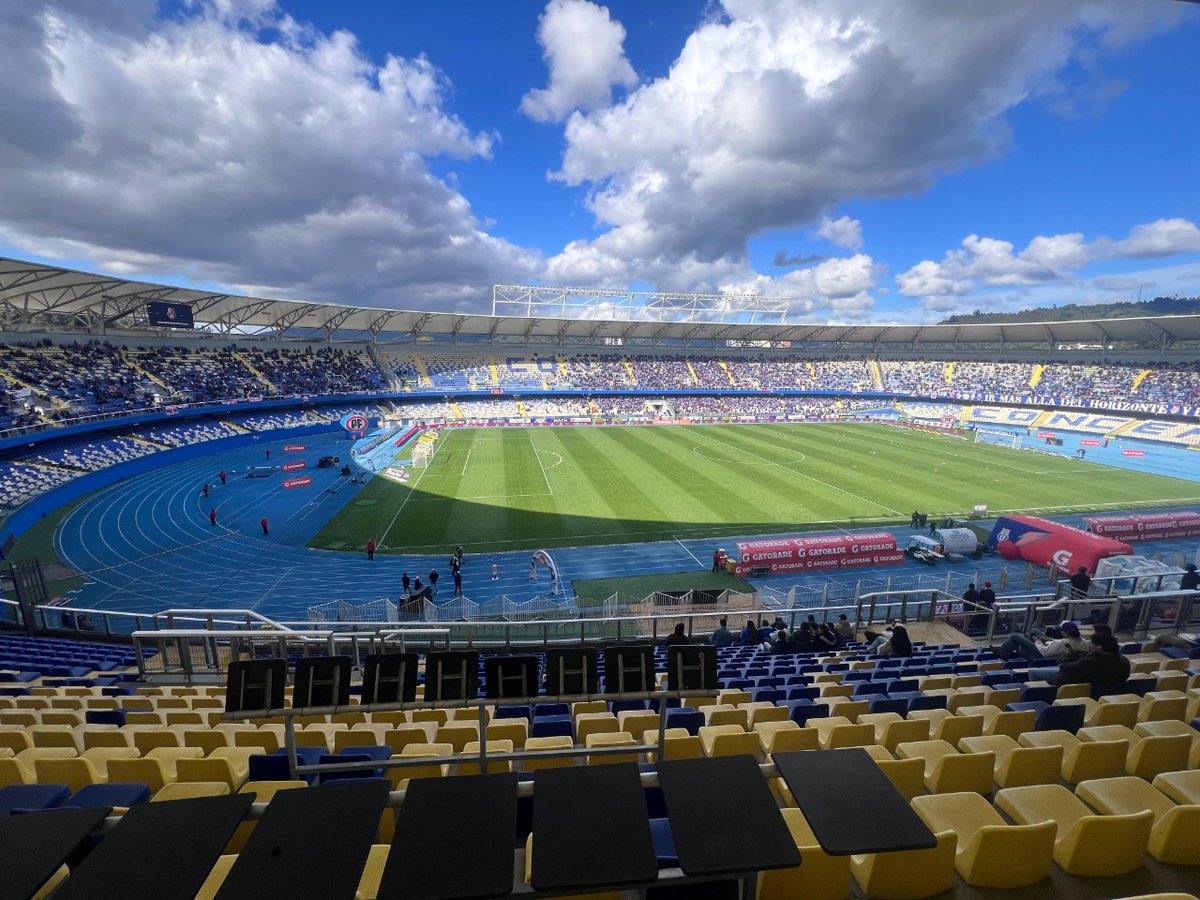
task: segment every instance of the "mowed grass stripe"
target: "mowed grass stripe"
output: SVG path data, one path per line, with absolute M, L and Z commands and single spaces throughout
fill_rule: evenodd
M 863 521 L 902 522 L 913 508 L 936 515 L 966 513 L 974 503 L 986 503 L 993 512 L 1041 509 L 1076 510 L 1145 505 L 1157 499 L 1182 502 L 1200 493 L 1191 482 L 883 426 L 882 425 L 761 425 L 453 430 L 442 434 L 446 463 L 426 472 L 387 541 L 393 552 L 450 550 L 459 542 L 478 551 L 644 541 L 689 536 L 782 532 Z M 318 535 L 312 546 L 359 550 L 367 535 L 383 530 L 412 488 L 375 477 Z M 901 514 L 881 517 L 881 504 Z

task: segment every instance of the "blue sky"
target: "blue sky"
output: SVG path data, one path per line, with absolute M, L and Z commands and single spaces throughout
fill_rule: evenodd
M 1161 0 L 989 0 L 957 5 L 934 0 L 724 0 L 393 3 L 305 0 L 35 0 L 0 15 L 0 126 L 0 253 L 156 280 L 283 298 L 410 308 L 487 310 L 493 282 L 788 295 L 796 321 L 934 321 L 956 312 L 1200 293 L 1200 177 L 1197 173 L 1200 6 Z

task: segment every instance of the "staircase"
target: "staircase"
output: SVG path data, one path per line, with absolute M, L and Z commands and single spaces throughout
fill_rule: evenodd
M 1030 379 L 1029 385 L 1030 389 L 1036 387 L 1040 380 L 1045 370 L 1045 365 L 1041 364 L 1036 364 Z
M 952 361 L 947 363 L 945 370 L 945 382 L 949 385 L 953 383 L 954 377 L 955 363 Z
M 375 366 L 377 370 L 384 379 L 391 391 L 398 392 L 402 390 L 402 383 L 392 367 L 385 365 L 376 348 L 371 344 L 366 344 L 366 350 L 367 354 Z
M 518 417 L 522 418 L 526 418 L 528 417 L 526 409 L 523 401 L 519 399 L 515 401 Z
M 420 355 L 414 352 L 412 355 L 413 362 L 418 374 L 418 385 L 422 387 L 432 387 L 432 382 L 424 362 Z
M 169 449 L 172 445 L 152 439 L 129 434 L 122 435 L 125 439 L 156 449 L 154 450 L 165 449 Z
M 268 379 L 264 373 L 251 363 L 247 357 L 240 351 L 234 350 L 231 354 L 238 360 L 264 385 L 272 392 L 277 392 L 277 387 Z
M 637 386 L 638 383 L 631 364 L 626 357 L 622 361 L 626 371 L 631 386 Z
M 94 470 L 84 466 L 77 466 L 66 464 L 55 463 L 43 460 L 17 459 L 19 463 L 50 472 L 70 472 L 74 473 L 83 472 L 90 472 Z
M 722 360 L 718 360 L 718 364 L 721 369 L 725 371 L 731 386 L 737 387 L 737 383 L 726 362 Z
M 120 355 L 122 359 L 128 366 L 148 380 L 160 386 L 166 391 L 168 396 L 174 393 L 174 389 L 160 378 L 146 369 L 132 356 L 121 350 Z
M 466 417 L 456 401 L 449 401 L 448 404 L 455 418 L 460 419 L 465 419 Z
M 878 360 L 874 359 L 869 359 L 868 363 L 873 385 L 876 390 L 884 390 L 884 383 L 882 373 Z
M 566 358 L 560 355 L 561 356 L 556 356 L 557 367 L 560 375 L 565 379 L 570 380 L 570 373 Z
M 240 424 L 227 420 L 221 420 L 221 424 L 233 429 L 239 433 L 251 433 L 252 430 Z
M 490 385 L 494 387 L 500 386 L 500 375 L 498 365 L 494 356 L 489 356 L 489 362 L 488 367 L 490 379 Z
M 1151 370 L 1146 369 L 1140 371 L 1134 378 L 1131 385 L 1131 393 L 1136 393 L 1140 387 L 1141 383 L 1151 374 Z
M 1119 437 L 1128 433 L 1140 425 L 1144 424 L 1144 420 L 1138 419 L 1134 419 L 1105 434 L 1103 438 L 1108 439 Z
M 699 386 L 700 381 L 694 368 L 690 360 L 684 360 L 693 386 Z

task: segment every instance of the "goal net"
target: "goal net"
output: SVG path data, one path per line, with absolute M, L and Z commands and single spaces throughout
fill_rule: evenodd
M 414 468 L 423 468 L 427 466 L 434 453 L 434 443 L 419 442 L 413 447 L 412 454 L 412 464 Z
M 977 428 L 975 432 L 975 443 L 985 443 L 1008 447 L 1014 449 L 1020 449 L 1022 445 L 1022 435 L 1018 433 L 993 429 Z

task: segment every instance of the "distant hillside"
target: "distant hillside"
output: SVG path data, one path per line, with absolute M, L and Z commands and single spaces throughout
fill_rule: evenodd
M 1160 297 L 1149 301 L 1129 302 L 1083 306 L 1072 304 L 1057 307 L 1030 309 L 1012 313 L 993 313 L 977 311 L 968 314 L 951 316 L 939 324 L 983 324 L 1107 319 L 1162 315 L 1200 314 L 1200 297 Z

